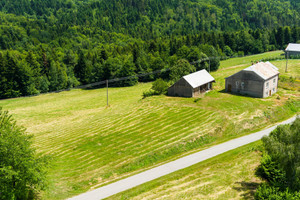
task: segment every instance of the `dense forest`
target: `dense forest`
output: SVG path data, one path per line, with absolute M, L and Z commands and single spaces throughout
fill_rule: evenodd
M 207 57 L 212 57 L 210 61 L 212 70 L 218 69 L 220 57 L 240 56 L 259 53 L 284 48 L 288 42 L 296 42 L 300 40 L 300 3 L 296 0 L 241 0 L 142 0 L 138 1 L 128 0 L 28 0 L 0 0 L 0 98 L 5 98 L 31 95 L 74 87 L 80 85 L 120 77 L 133 76 L 158 70 L 170 68 L 180 59 L 185 59 L 191 63 L 204 58 L 203 62 L 195 64 L 197 70 L 209 67 Z M 115 86 L 133 85 L 140 81 L 151 81 L 159 77 L 153 75 L 120 82 Z M 165 74 L 165 79 L 170 75 Z

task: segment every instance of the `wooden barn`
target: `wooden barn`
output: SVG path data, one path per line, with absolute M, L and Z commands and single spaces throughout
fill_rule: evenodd
M 256 97 L 260 98 L 264 98 L 272 95 L 277 92 L 278 83 L 278 79 L 279 73 L 277 68 L 269 62 L 263 63 L 265 62 L 259 62 L 226 78 L 225 77 L 226 83 L 226 91 L 229 92 Z
M 293 43 L 289 43 L 286 49 L 285 48 L 285 52 L 286 58 L 295 57 L 300 57 L 300 44 Z
M 212 83 L 216 81 L 215 80 L 206 70 L 201 70 L 183 77 L 178 81 L 170 87 L 168 89 L 168 94 L 169 96 L 190 97 L 196 97 L 200 95 L 200 94 L 212 89 Z

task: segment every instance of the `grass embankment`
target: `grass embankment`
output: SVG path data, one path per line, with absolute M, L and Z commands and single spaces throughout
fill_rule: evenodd
M 261 142 L 259 141 L 254 143 L 247 145 L 225 153 L 210 159 L 187 168 L 155 180 L 121 193 L 112 196 L 106 199 L 145 199 L 203 199 L 207 200 L 224 199 L 253 199 L 253 194 L 256 188 L 261 181 L 255 174 L 257 166 L 260 164 L 260 160 L 261 152 L 257 149 L 261 149 Z
M 36 97 L 13 99 L 0 101 L 0 106 L 12 113 L 19 123 L 27 128 L 28 132 L 34 134 L 35 146 L 42 153 L 53 155 L 53 166 L 50 170 L 51 185 L 47 193 L 42 195 L 44 199 L 63 199 L 138 172 L 175 158 L 254 131 L 287 118 L 299 111 L 299 90 L 288 90 L 280 88 L 277 94 L 269 98 L 263 99 L 239 96 L 224 93 L 224 78 L 250 65 L 252 60 L 268 57 L 269 53 L 252 57 L 230 59 L 222 62 L 220 70 L 211 74 L 216 78 L 215 90 L 207 94 L 204 98 L 196 100 L 192 98 L 177 98 L 162 96 L 158 96 L 142 99 L 142 92 L 151 88 L 151 83 L 143 84 L 126 88 L 109 88 L 110 106 L 106 108 L 106 89 L 88 90 L 75 90 L 58 93 L 41 95 Z M 290 62 L 289 73 L 284 74 L 285 61 L 276 61 L 283 76 L 299 74 L 300 59 Z M 280 52 L 271 52 L 269 55 L 280 54 Z M 231 61 L 234 65 L 228 66 Z

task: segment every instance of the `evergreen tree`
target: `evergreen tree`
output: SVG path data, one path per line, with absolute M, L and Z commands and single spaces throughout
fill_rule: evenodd
M 16 63 L 7 51 L 5 58 L 6 61 L 3 73 L 6 81 L 4 88 L 5 88 L 3 96 L 7 98 L 13 97 L 17 97 L 21 95 L 20 88 L 20 84 L 19 86 L 20 81 L 19 76 L 20 78 L 20 71 Z
M 27 70 L 33 72 L 30 74 L 32 74 L 31 76 L 34 87 L 39 88 L 40 88 L 41 74 L 41 70 L 40 65 L 32 51 L 29 51 L 25 59 L 28 64 L 30 68 L 30 69 Z
M 0 54 L 0 98 L 4 98 L 6 97 L 5 92 L 7 89 L 7 80 L 5 75 L 6 69 L 4 58 L 1 52 Z
M 39 92 L 36 87 L 36 85 L 35 76 L 33 71 L 28 64 L 22 61 L 17 64 L 18 72 L 16 79 L 19 81 L 14 81 L 18 83 L 18 87 L 22 96 L 34 95 L 39 93 Z M 40 81 L 41 80 L 38 80 L 38 85 Z M 39 76 L 38 79 L 40 78 Z
M 292 36 L 290 27 L 285 27 L 284 30 L 284 44 L 287 44 L 291 42 L 292 40 Z
M 284 32 L 282 27 L 279 27 L 277 30 L 276 36 L 275 36 L 277 44 L 279 49 L 283 49 L 284 41 Z
M 47 76 L 45 74 L 41 79 L 40 87 L 40 91 L 43 93 L 44 93 L 48 92 L 50 88 L 49 89 L 50 83 Z
M 79 53 L 79 57 L 78 62 L 74 69 L 74 71 L 75 75 L 82 84 L 88 84 L 91 77 L 92 71 L 91 65 L 87 64 L 87 62 L 83 52 L 81 50 Z
M 108 58 L 108 54 L 106 50 L 104 49 L 101 50 L 101 56 L 100 54 L 101 60 L 102 58 L 105 62 Z
M 133 58 L 133 64 L 134 62 L 136 66 L 137 64 L 138 58 L 140 57 L 139 53 L 140 55 L 139 51 L 140 52 L 138 48 L 137 44 L 134 44 L 132 52 Z
M 49 76 L 49 84 L 50 82 L 49 89 L 51 91 L 55 91 L 64 89 L 67 87 L 68 79 L 65 66 L 64 65 L 60 65 L 59 62 L 51 61 L 50 65 Z M 44 78 L 45 86 L 46 86 L 47 82 L 46 84 L 47 80 L 45 79 Z
M 228 46 L 226 45 L 223 50 L 223 52 L 224 52 L 226 56 L 231 57 L 235 54 L 233 53 L 232 49 Z
M 119 71 L 117 75 L 118 78 L 127 77 L 131 77 L 124 80 L 118 81 L 117 84 L 119 86 L 132 86 L 136 84 L 137 84 L 138 80 L 135 73 L 135 66 L 131 59 L 129 59 L 127 58 L 124 64 Z
M 293 26 L 291 31 L 292 33 L 292 41 L 293 43 L 297 43 L 297 42 L 299 39 L 299 35 L 300 31 L 299 33 L 299 28 L 295 26 Z

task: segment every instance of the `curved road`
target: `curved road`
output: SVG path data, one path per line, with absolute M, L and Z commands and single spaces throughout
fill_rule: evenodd
M 69 199 L 70 200 L 99 200 L 129 189 L 142 184 L 158 178 L 184 168 L 188 167 L 205 160 L 216 156 L 223 153 L 245 145 L 256 141 L 261 139 L 263 136 L 267 135 L 272 131 L 279 125 L 291 123 L 296 119 L 296 116 L 269 128 L 255 133 L 231 140 L 229 141 L 198 152 L 181 158 L 171 162 L 162 165 L 140 173 L 132 176 L 110 184 L 88 192 L 82 194 Z

